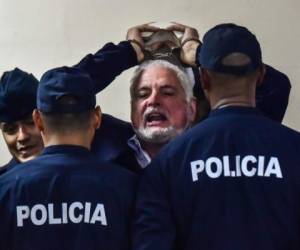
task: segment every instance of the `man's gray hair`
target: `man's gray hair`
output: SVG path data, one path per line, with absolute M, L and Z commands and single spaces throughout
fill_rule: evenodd
M 179 67 L 165 60 L 150 60 L 141 64 L 135 71 L 132 78 L 131 77 L 131 82 L 130 91 L 131 101 L 134 99 L 136 87 L 138 83 L 143 72 L 149 68 L 156 67 L 168 69 L 173 71 L 176 75 L 185 93 L 187 102 L 190 102 L 193 96 L 193 85 L 190 79 L 185 71 Z

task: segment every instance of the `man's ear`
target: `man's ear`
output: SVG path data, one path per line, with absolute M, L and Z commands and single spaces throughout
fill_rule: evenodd
M 197 111 L 197 101 L 195 97 L 192 97 L 190 104 L 190 107 L 188 111 L 189 112 L 188 116 L 191 122 L 194 123 L 196 119 Z
M 259 86 L 263 83 L 265 76 L 266 72 L 266 68 L 265 64 L 261 64 L 263 65 L 259 68 L 259 74 L 257 82 L 257 86 Z
M 94 121 L 93 119 L 94 124 L 93 124 L 95 129 L 98 129 L 100 127 L 102 120 L 102 113 L 100 107 L 101 106 L 97 106 L 94 111 Z
M 37 127 L 40 132 L 43 132 L 44 130 L 44 126 L 43 121 L 42 121 L 40 112 L 36 109 L 34 109 L 32 115 L 32 117 L 36 127 Z
M 201 85 L 203 90 L 208 90 L 210 87 L 210 78 L 208 72 L 204 69 L 200 69 L 200 73 Z

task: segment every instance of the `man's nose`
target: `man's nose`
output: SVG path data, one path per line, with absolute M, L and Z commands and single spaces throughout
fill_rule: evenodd
M 149 97 L 148 102 L 149 105 L 156 106 L 160 105 L 161 98 L 158 92 L 157 91 L 153 91 Z
M 23 141 L 28 139 L 30 135 L 29 136 L 28 128 L 26 126 L 22 125 L 20 125 L 18 129 L 18 133 L 17 140 L 19 141 Z

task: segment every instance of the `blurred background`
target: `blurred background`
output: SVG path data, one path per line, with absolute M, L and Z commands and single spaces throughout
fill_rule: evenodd
M 201 38 L 207 30 L 217 24 L 225 22 L 233 22 L 248 27 L 257 37 L 262 47 L 264 62 L 269 64 L 288 75 L 292 84 L 291 96 L 284 123 L 300 132 L 300 120 L 298 112 L 300 89 L 298 82 L 300 78 L 300 37 L 299 20 L 300 0 L 229 0 L 225 1 L 209 0 L 154 0 L 150 1 L 132 0 L 30 0 L 23 1 L 17 0 L 0 0 L 0 74 L 7 70 L 17 67 L 32 73 L 38 78 L 47 70 L 54 67 L 65 65 L 72 66 L 88 53 L 94 53 L 108 42 L 118 42 L 125 39 L 126 31 L 129 27 L 152 21 L 165 22 L 176 21 L 197 28 Z M 111 114 L 122 119 L 129 120 L 129 82 L 133 68 L 122 74 L 108 87 L 98 95 L 97 100 L 101 107 L 103 112 Z M 0 167 L 11 158 L 0 135 Z

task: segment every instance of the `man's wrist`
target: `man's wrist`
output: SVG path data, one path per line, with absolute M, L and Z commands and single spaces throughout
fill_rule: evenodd
M 198 47 L 202 44 L 200 40 L 195 38 L 190 38 L 192 39 L 188 39 L 182 42 L 181 49 L 181 60 L 186 64 L 193 66 L 197 66 L 196 60 L 197 52 Z
M 181 48 L 183 48 L 185 46 L 191 46 L 192 43 L 192 46 L 198 46 L 202 44 L 202 42 L 197 38 L 188 38 L 181 42 Z
M 131 45 L 132 46 L 136 53 L 137 59 L 139 63 L 144 60 L 144 53 L 143 46 L 136 40 L 132 39 L 128 39 L 128 43 L 129 41 Z

